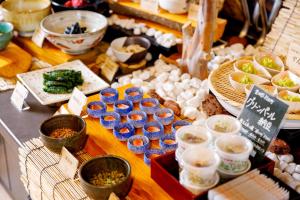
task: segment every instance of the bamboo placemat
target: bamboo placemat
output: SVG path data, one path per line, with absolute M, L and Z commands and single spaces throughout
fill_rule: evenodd
M 25 142 L 23 147 L 19 149 L 19 162 L 21 170 L 21 179 L 26 189 L 32 200 L 90 200 L 80 186 L 77 174 L 74 180 L 67 177 L 63 174 L 57 166 L 60 160 L 60 155 L 54 153 L 48 150 L 43 144 L 40 139 L 34 138 L 29 141 Z M 81 151 L 75 155 L 79 161 L 80 164 L 87 160 L 88 160 L 92 157 L 88 153 Z
M 272 26 L 271 30 L 266 37 L 263 47 L 267 50 L 272 52 L 278 55 L 287 55 L 290 43 L 294 41 L 297 42 L 300 40 L 300 22 L 299 24 L 300 16 L 300 0 L 283 0 L 283 6 L 280 10 L 278 15 Z

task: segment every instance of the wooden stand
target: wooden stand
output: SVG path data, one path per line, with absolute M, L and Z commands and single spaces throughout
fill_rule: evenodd
M 63 52 L 59 49 L 54 46 L 49 42 L 45 40 L 44 45 L 43 43 L 43 48 L 38 47 L 36 44 L 34 44 L 30 38 L 18 37 L 16 39 L 15 37 L 15 42 L 28 52 L 33 56 L 39 59 L 52 65 L 58 65 L 67 62 L 79 59 L 86 64 L 90 64 L 94 62 L 99 54 L 101 53 L 101 45 L 99 45 L 88 52 L 84 54 L 80 55 L 70 55 Z

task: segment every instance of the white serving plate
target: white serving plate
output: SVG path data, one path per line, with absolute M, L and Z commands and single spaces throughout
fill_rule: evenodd
M 231 114 L 237 117 L 240 114 L 241 110 L 240 108 L 233 106 L 217 97 L 217 99 L 222 106 Z M 299 120 L 291 120 L 285 119 L 283 123 L 282 124 L 282 129 L 300 129 L 300 125 Z
M 70 69 L 78 71 L 81 71 L 84 82 L 82 86 L 77 86 L 79 90 L 80 90 L 86 95 L 100 91 L 100 90 L 108 87 L 109 85 L 95 74 L 84 64 L 79 60 L 74 61 L 65 63 L 52 67 L 34 71 L 29 72 L 16 75 L 17 77 L 33 95 L 42 105 L 48 105 L 65 101 L 70 99 L 71 94 L 50 94 L 43 91 L 43 73 L 59 69 Z

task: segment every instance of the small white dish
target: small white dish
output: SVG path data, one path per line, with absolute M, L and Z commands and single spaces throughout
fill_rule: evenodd
M 271 80 L 272 85 L 276 87 L 277 87 L 278 91 L 287 90 L 294 92 L 297 92 L 299 90 L 300 86 L 300 78 L 295 74 L 289 71 L 284 71 L 274 76 Z M 278 81 L 283 80 L 285 79 L 290 80 L 294 83 L 294 85 L 290 87 L 286 86 L 279 85 Z
M 223 135 L 235 135 L 239 134 L 240 130 L 241 130 L 242 126 L 239 120 L 236 118 L 232 116 L 228 115 L 215 115 L 208 118 L 205 123 L 207 130 L 212 134 L 215 139 Z M 215 128 L 218 126 L 220 126 L 220 128 L 227 126 L 226 129 L 228 129 L 228 131 L 220 131 Z
M 287 90 L 284 90 L 278 93 L 278 98 L 285 103 L 289 105 L 288 112 L 289 113 L 295 113 L 300 112 L 300 101 L 292 101 L 293 96 L 295 98 L 300 99 L 300 95 L 299 93 L 295 93 Z M 292 98 L 287 99 L 286 96 L 288 96 L 292 97 Z
M 176 138 L 176 142 L 178 143 L 178 147 L 180 147 L 184 149 L 189 148 L 187 147 L 200 146 L 207 147 L 212 141 L 212 136 L 205 127 L 192 125 L 187 125 L 189 126 L 184 126 L 179 128 L 176 132 L 175 136 Z
M 180 181 L 179 181 L 182 186 L 183 186 L 188 190 L 195 195 L 199 195 L 199 194 L 204 192 L 210 189 L 215 187 L 219 182 L 220 181 L 220 177 L 218 173 L 215 173 L 214 177 L 213 178 L 213 183 L 211 185 L 201 186 L 193 184 L 187 180 L 185 176 L 184 175 L 185 172 L 183 170 L 180 174 Z
M 285 68 L 282 60 L 277 55 L 270 53 L 263 53 L 256 55 L 253 57 L 253 61 L 255 66 L 259 66 L 265 68 L 269 71 L 269 73 L 273 76 L 283 71 L 284 71 Z M 262 59 L 265 59 L 266 57 L 270 59 L 270 61 L 272 61 L 277 65 L 278 69 L 267 67 L 269 66 L 264 66 L 262 63 Z
M 247 73 L 252 74 L 263 77 L 264 78 L 271 79 L 272 77 L 270 73 L 263 67 L 262 67 L 259 65 L 254 65 L 253 61 L 251 60 L 239 60 L 235 62 L 233 66 L 234 66 L 235 71 Z M 247 66 L 246 70 L 243 66 L 246 65 L 244 64 L 249 65 L 252 67 Z
M 256 75 L 250 74 L 243 72 L 232 72 L 229 76 L 229 80 L 233 88 L 240 92 L 244 93 L 245 91 L 246 86 L 249 85 L 257 84 L 258 85 L 263 84 L 267 84 L 270 82 L 269 80 Z M 244 82 L 242 81 L 248 81 L 246 82 L 242 83 Z
M 186 0 L 159 0 L 159 6 L 164 9 L 171 13 L 176 14 L 183 14 L 187 12 L 188 4 Z
M 251 166 L 251 163 L 249 159 L 247 162 L 247 168 L 245 168 L 245 169 L 241 171 L 236 173 L 232 172 L 229 172 L 220 168 L 217 169 L 217 170 L 219 174 L 222 179 L 232 179 L 242 175 L 246 173 L 250 170 Z

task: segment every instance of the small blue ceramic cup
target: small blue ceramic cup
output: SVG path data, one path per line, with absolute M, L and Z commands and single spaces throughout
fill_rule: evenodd
M 122 116 L 127 116 L 128 113 L 133 110 L 133 105 L 131 101 L 127 100 L 117 100 L 114 104 L 114 111 L 121 115 Z
M 140 101 L 140 109 L 146 113 L 149 114 L 154 114 L 157 109 L 159 109 L 159 101 L 157 99 L 153 98 L 145 98 Z
M 11 40 L 13 36 L 13 30 L 14 28 L 12 24 L 8 22 L 0 22 L 0 50 L 4 50 L 7 46 Z
M 114 112 L 107 112 L 105 113 L 100 116 L 100 120 L 101 126 L 102 124 L 105 128 L 109 129 L 113 129 L 114 127 L 120 123 L 121 119 L 120 115 L 118 113 Z
M 114 128 L 113 133 L 115 136 L 116 137 L 121 141 L 127 141 L 128 139 L 129 138 L 134 135 L 135 130 L 133 126 L 129 123 L 119 123 L 121 124 L 117 124 Z
M 103 102 L 99 101 L 93 101 L 95 102 L 91 102 L 87 105 L 87 109 L 88 115 L 94 118 L 100 118 L 101 115 L 105 113 L 106 113 L 106 106 Z
M 136 154 L 141 154 L 145 153 L 148 148 L 149 150 L 150 143 L 149 139 L 146 136 L 142 135 L 135 135 L 133 136 L 132 136 L 128 139 L 127 144 L 128 149 L 135 153 Z M 139 141 L 139 143 L 136 142 Z
M 141 88 L 135 87 L 131 87 L 133 88 L 129 88 L 125 90 L 125 99 L 132 101 L 134 103 L 140 102 L 142 100 L 143 96 L 143 92 Z
M 175 134 L 178 129 L 183 126 L 187 126 L 192 124 L 191 123 L 187 121 L 183 120 L 179 120 L 175 122 L 172 124 L 172 133 Z
M 151 156 L 155 155 L 159 155 L 157 156 L 164 154 L 164 151 L 161 149 L 149 149 L 145 152 L 144 157 L 144 162 L 148 165 L 152 164 L 151 163 Z
M 157 122 L 158 121 L 164 125 L 168 125 L 172 123 L 174 120 L 174 114 L 173 110 L 166 108 L 161 108 L 163 109 L 158 109 L 154 114 L 154 118 Z
M 159 141 L 159 144 L 161 148 L 162 149 L 167 152 L 168 151 L 176 150 L 176 149 L 178 145 L 175 138 L 175 134 L 166 134 L 164 135 L 163 135 Z
M 116 89 L 112 88 L 105 88 L 107 89 L 102 89 L 100 92 L 100 97 L 103 102 L 107 104 L 112 104 L 116 101 L 118 100 L 119 96 L 118 91 Z
M 159 139 L 163 136 L 164 132 L 164 128 L 162 124 L 157 121 L 154 121 L 146 123 L 143 127 L 143 131 L 144 135 L 150 139 L 151 140 L 157 140 Z M 156 130 L 150 130 L 152 129 L 158 129 Z
M 136 111 L 131 111 L 127 116 L 127 121 L 132 124 L 135 128 L 139 128 L 143 127 L 146 122 L 147 122 L 147 114 L 145 112 L 141 111 L 138 111 L 134 110 Z

